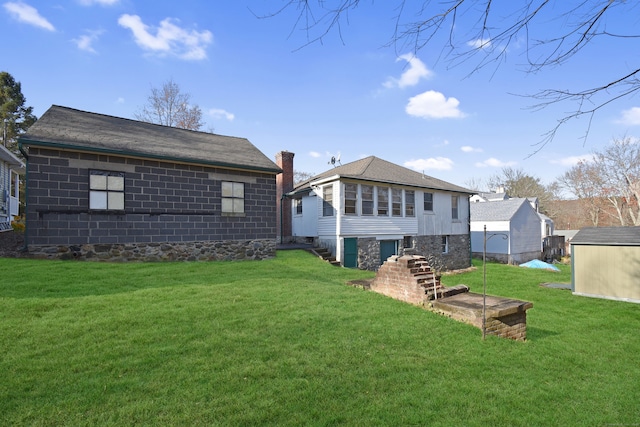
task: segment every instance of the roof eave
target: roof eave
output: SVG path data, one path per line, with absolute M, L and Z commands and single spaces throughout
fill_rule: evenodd
M 142 158 L 177 162 L 182 163 L 202 165 L 232 169 L 238 169 L 277 174 L 282 173 L 282 169 L 278 168 L 271 168 L 221 162 L 204 161 L 187 158 L 183 158 L 170 156 L 156 155 L 148 153 L 130 151 L 116 150 L 104 148 L 78 146 L 56 142 L 49 142 L 23 138 L 19 138 L 19 145 L 36 146 L 63 149 L 72 151 L 98 153 L 130 157 Z

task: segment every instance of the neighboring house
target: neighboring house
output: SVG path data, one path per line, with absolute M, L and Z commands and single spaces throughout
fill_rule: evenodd
M 556 230 L 558 229 L 554 230 L 554 235 L 561 236 L 563 237 L 564 241 L 564 250 L 565 248 L 564 254 L 570 256 L 571 256 L 571 242 L 572 240 L 578 232 L 580 230 Z
M 619 300 L 640 303 L 640 226 L 630 227 L 591 227 L 582 229 L 571 239 L 572 265 L 572 292 L 577 295 Z
M 11 222 L 14 216 L 19 215 L 19 175 L 24 173 L 24 166 L 23 162 L 6 148 L 0 145 L 0 230 L 11 229 Z
M 330 250 L 343 266 L 375 270 L 389 257 L 408 253 L 434 257 L 434 267 L 449 269 L 467 268 L 471 265 L 469 238 L 469 190 L 386 161 L 371 155 L 366 158 L 333 168 L 298 185 L 287 196 L 292 199 L 292 220 L 291 235 L 293 240 L 311 242 Z
M 276 241 L 276 175 L 282 170 L 246 139 L 169 127 L 57 106 L 52 106 L 18 141 L 27 159 L 26 245 L 31 255 L 70 258 L 165 260 L 230 259 L 259 259 L 274 256 Z
M 486 256 L 490 259 L 510 264 L 518 264 L 540 258 L 542 237 L 539 215 L 526 198 L 512 198 L 500 201 L 471 203 L 471 246 L 474 257 L 482 257 L 484 253 L 485 237 L 484 233 L 485 225 L 487 230 L 486 245 Z

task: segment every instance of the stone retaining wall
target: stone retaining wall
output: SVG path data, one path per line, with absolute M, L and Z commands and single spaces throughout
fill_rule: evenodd
M 260 260 L 275 257 L 276 247 L 276 240 L 250 240 L 248 241 L 217 241 L 174 243 L 147 243 L 113 244 L 54 245 L 29 245 L 28 252 L 30 257 L 53 259 L 70 259 L 119 262 L 124 261 L 197 261 L 234 260 Z

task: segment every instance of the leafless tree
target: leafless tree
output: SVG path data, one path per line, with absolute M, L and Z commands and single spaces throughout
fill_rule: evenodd
M 588 211 L 596 227 L 600 215 L 604 214 L 616 217 L 620 225 L 640 225 L 640 142 L 630 137 L 622 137 L 614 140 L 603 149 L 594 153 L 592 161 L 579 163 L 559 178 L 559 183 L 579 198 L 589 203 Z
M 624 21 L 624 17 L 639 16 L 640 3 L 629 0 L 515 0 L 500 2 L 489 0 L 395 0 L 389 44 L 395 46 L 397 51 L 410 49 L 415 53 L 428 46 L 442 48 L 440 59 L 455 67 L 470 60 L 470 75 L 486 67 L 498 68 L 518 46 L 525 45 L 524 72 L 537 73 L 567 63 L 596 39 L 615 39 L 619 43 L 626 43 L 630 52 L 638 50 L 637 42 L 640 37 L 638 27 Z M 640 67 L 630 65 L 622 69 L 613 69 L 611 77 L 590 87 L 573 89 L 551 88 L 527 95 L 534 99 L 533 110 L 559 103 L 568 103 L 572 106 L 543 137 L 536 151 L 552 140 L 561 126 L 570 120 L 585 117 L 587 122 L 584 138 L 588 135 L 591 121 L 598 110 L 619 99 L 631 96 L 640 90 Z M 306 44 L 321 42 L 333 29 L 343 38 L 344 25 L 348 25 L 349 16 L 369 3 L 361 0 L 286 0 L 283 6 L 271 15 L 294 10 L 296 15 L 293 29 L 301 30 L 307 34 Z M 602 60 L 594 56 L 593 61 Z
M 537 197 L 539 204 L 539 210 L 544 213 L 547 213 L 547 209 L 549 202 L 555 198 L 557 192 L 555 186 L 546 186 L 542 183 L 540 178 L 528 174 L 522 169 L 517 169 L 509 167 L 505 167 L 500 174 L 493 175 L 487 180 L 491 188 L 504 187 L 506 194 L 511 197 L 530 198 Z
M 153 87 L 145 105 L 134 115 L 137 120 L 169 126 L 192 130 L 200 130 L 204 123 L 202 121 L 202 112 L 199 106 L 190 104 L 190 94 L 181 92 L 177 83 L 170 79 L 160 89 Z

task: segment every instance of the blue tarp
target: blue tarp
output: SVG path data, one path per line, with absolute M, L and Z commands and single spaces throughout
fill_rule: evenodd
M 520 267 L 535 268 L 542 269 L 546 269 L 554 271 L 560 271 L 557 267 L 551 264 L 538 260 L 531 260 L 531 261 L 519 265 Z

